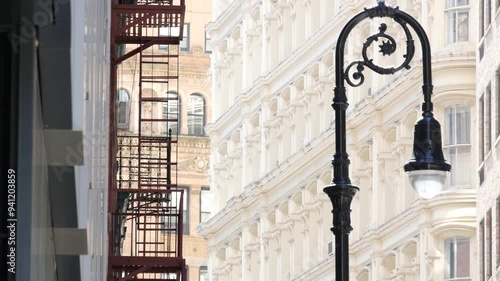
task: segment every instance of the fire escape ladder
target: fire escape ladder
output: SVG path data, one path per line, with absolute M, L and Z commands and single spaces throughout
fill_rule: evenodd
M 187 281 L 185 261 L 182 254 L 184 196 L 183 190 L 177 187 L 177 141 L 180 128 L 178 115 L 180 111 L 180 101 L 178 96 L 179 62 L 179 42 L 182 38 L 182 30 L 185 9 L 184 0 L 119 0 L 122 4 L 112 3 L 112 50 L 115 54 L 111 66 L 113 91 L 117 91 L 118 65 L 130 59 L 137 61 L 138 72 L 135 78 L 138 89 L 131 91 L 138 96 L 130 98 L 138 101 L 135 117 L 137 122 L 129 122 L 137 126 L 135 134 L 120 132 L 110 148 L 111 157 L 116 158 L 117 167 L 110 168 L 111 174 L 116 173 L 116 182 L 110 185 L 110 211 L 108 281 L 129 280 L 170 280 Z

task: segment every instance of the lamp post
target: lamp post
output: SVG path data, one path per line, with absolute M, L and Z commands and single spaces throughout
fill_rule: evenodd
M 422 90 L 424 98 L 422 105 L 422 118 L 415 124 L 414 143 L 410 160 L 404 167 L 405 172 L 409 175 L 410 181 L 414 189 L 424 198 L 429 198 L 439 193 L 451 168 L 444 158 L 442 150 L 440 124 L 433 116 L 433 106 L 431 100 L 432 90 L 431 55 L 430 44 L 424 30 L 415 18 L 395 7 L 386 6 L 384 0 L 378 0 L 378 6 L 367 8 L 352 18 L 345 26 L 339 36 L 336 47 L 335 60 L 335 82 L 334 97 L 332 106 L 335 111 L 335 144 L 336 150 L 332 160 L 333 172 L 333 178 L 332 183 L 324 188 L 324 192 L 328 194 L 333 206 L 333 225 L 331 229 L 335 237 L 336 281 L 349 281 L 349 246 L 348 237 L 352 229 L 350 221 L 350 206 L 353 198 L 359 188 L 351 184 L 349 177 L 349 166 L 350 162 L 346 149 L 346 110 L 348 106 L 344 81 L 353 87 L 360 86 L 364 81 L 363 70 L 368 68 L 382 75 L 393 74 L 402 69 L 409 69 L 415 50 L 414 42 L 408 26 L 412 28 L 419 38 L 422 50 L 423 78 Z M 406 36 L 406 53 L 403 57 L 404 61 L 398 67 L 382 67 L 375 64 L 367 55 L 367 51 L 374 41 L 378 41 L 381 55 L 392 55 L 396 49 L 396 42 L 393 37 L 385 33 L 387 29 L 386 24 L 381 23 L 378 33 L 368 37 L 363 45 L 362 54 L 363 60 L 355 61 L 344 68 L 344 47 L 348 36 L 355 26 L 367 18 L 391 18 L 402 27 Z

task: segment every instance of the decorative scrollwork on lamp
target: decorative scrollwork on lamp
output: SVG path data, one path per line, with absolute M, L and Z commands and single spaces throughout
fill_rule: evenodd
M 401 26 L 405 33 L 406 37 L 406 52 L 403 56 L 404 60 L 398 67 L 383 67 L 374 63 L 372 58 L 369 58 L 367 52 L 374 42 L 379 42 L 379 52 L 384 56 L 390 56 L 394 54 L 397 48 L 397 43 L 393 36 L 386 33 L 387 29 L 387 25 L 383 22 L 379 28 L 379 32 L 373 35 L 369 36 L 363 44 L 362 54 L 363 60 L 355 61 L 349 64 L 344 73 L 344 77 L 346 81 L 350 86 L 355 87 L 362 85 L 365 79 L 363 72 L 366 67 L 380 74 L 385 75 L 393 74 L 403 69 L 411 69 L 410 63 L 414 55 L 415 50 L 414 41 L 405 21 L 397 17 L 395 20 Z M 356 69 L 350 76 L 349 74 L 354 66 Z

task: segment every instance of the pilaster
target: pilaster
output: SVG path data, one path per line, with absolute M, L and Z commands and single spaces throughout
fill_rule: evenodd
M 381 184 L 383 169 L 380 165 L 379 160 L 382 160 L 379 156 L 383 146 L 383 136 L 381 128 L 377 127 L 378 128 L 374 128 L 373 133 L 371 155 L 372 161 L 372 196 L 371 211 L 372 215 L 371 220 L 371 225 L 376 226 L 381 225 L 383 218 L 383 211 L 380 207 L 380 202 L 383 202 L 383 192 Z

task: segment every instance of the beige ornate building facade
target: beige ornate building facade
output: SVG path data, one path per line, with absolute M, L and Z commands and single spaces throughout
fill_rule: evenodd
M 155 46 L 142 53 L 148 55 L 172 55 L 168 64 L 156 64 L 149 69 L 142 69 L 143 73 L 154 73 L 154 75 L 177 76 L 167 84 L 142 84 L 143 96 L 152 97 L 167 93 L 167 97 L 173 97 L 177 99 L 161 106 L 144 103 L 141 114 L 143 118 L 175 118 L 180 121 L 160 124 L 151 121 L 150 126 L 142 126 L 143 134 L 149 134 L 153 136 L 165 135 L 170 128 L 173 134 L 179 137 L 173 157 L 177 163 L 177 171 L 171 175 L 176 178 L 177 186 L 184 189 L 184 224 L 183 253 L 188 269 L 188 281 L 207 281 L 207 241 L 196 233 L 195 228 L 199 223 L 206 220 L 210 214 L 210 204 L 208 172 L 210 157 L 209 139 L 204 130 L 205 124 L 211 120 L 211 87 L 207 75 L 210 65 L 211 42 L 205 31 L 205 25 L 211 20 L 211 1 L 196 0 L 186 2 L 186 9 L 183 40 L 178 48 L 171 46 Z M 139 84 L 139 56 L 137 55 L 118 66 L 118 112 L 119 140 L 137 136 L 139 125 Z M 127 236 L 124 242 L 123 251 L 127 252 Z M 161 157 L 167 157 L 164 150 Z M 153 30 L 149 32 L 163 32 Z
M 477 171 L 479 181 L 477 207 L 478 264 L 477 280 L 500 280 L 500 190 L 499 186 L 500 180 L 500 78 L 500 56 L 498 50 L 500 46 L 500 35 L 498 28 L 500 21 L 500 3 L 496 1 L 481 1 L 479 7 L 479 20 L 477 24 L 478 33 L 477 56 L 477 88 L 476 95 L 478 102 L 478 124 L 482 124 L 478 127 L 478 144 L 480 148 L 478 156 L 479 163 Z
M 210 281 L 334 280 L 334 266 L 331 203 L 321 189 L 331 182 L 331 161 L 334 145 L 332 107 L 335 45 L 338 34 L 347 20 L 366 6 L 375 5 L 374 1 L 213 0 L 213 21 L 206 27 L 213 41 L 211 68 L 212 88 L 212 122 L 205 127 L 211 140 L 210 185 L 215 197 L 212 218 L 197 229 L 208 241 Z M 432 48 L 435 115 L 442 125 L 445 155 L 453 167 L 444 192 L 431 200 L 420 199 L 411 188 L 402 167 L 408 159 L 413 139 L 413 126 L 420 115 L 421 91 L 421 66 L 419 46 L 411 69 L 395 76 L 381 76 L 365 71 L 366 80 L 362 87 L 348 89 L 347 140 L 351 163 L 351 178 L 360 189 L 353 202 L 350 260 L 351 280 L 363 281 L 388 280 L 477 280 L 476 251 L 476 190 L 477 142 L 473 132 L 477 129 L 475 77 L 476 21 L 477 8 L 474 1 L 401 1 L 386 1 L 387 5 L 398 6 L 418 19 L 428 33 Z M 377 19 L 363 24 L 352 33 L 347 46 L 347 62 L 360 58 L 363 41 L 378 30 L 379 23 L 386 22 L 390 32 L 402 46 L 405 34 L 392 22 Z M 396 64 L 404 50 L 398 50 L 395 58 L 379 58 L 375 49 L 372 57 L 380 64 Z

